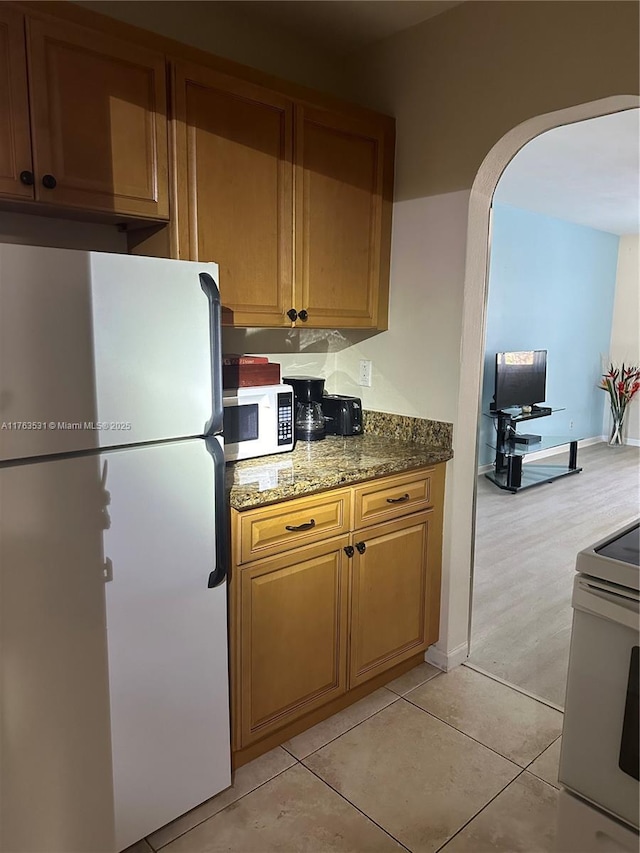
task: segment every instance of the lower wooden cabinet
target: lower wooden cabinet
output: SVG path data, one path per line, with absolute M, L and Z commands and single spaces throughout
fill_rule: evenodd
M 428 545 L 433 521 L 433 510 L 363 531 L 357 535 L 351 569 L 350 646 L 349 687 L 363 683 L 393 665 L 412 656 L 437 640 L 437 624 L 434 632 L 429 624 L 429 610 L 427 606 L 427 576 L 430 566 Z
M 245 746 L 345 692 L 347 688 L 346 658 L 348 603 L 348 577 L 344 547 L 349 540 L 346 536 L 325 543 L 296 549 L 283 556 L 259 561 L 241 571 L 240 679 L 241 685 L 241 743 Z
M 419 656 L 438 639 L 444 483 L 444 463 L 430 468 L 379 479 L 363 485 L 331 491 L 234 514 L 232 535 L 234 560 L 230 588 L 230 632 L 233 750 L 252 758 L 307 726 L 316 723 L 323 708 L 337 710 L 336 701 L 345 705 L 357 699 L 394 676 L 398 666 Z M 257 529 L 278 530 L 310 515 L 321 519 L 323 510 L 335 504 L 342 508 L 324 541 L 303 542 L 299 537 L 271 541 L 266 553 L 251 545 L 250 530 Z M 371 515 L 384 517 L 383 522 L 371 523 Z M 380 502 L 380 512 L 369 510 Z

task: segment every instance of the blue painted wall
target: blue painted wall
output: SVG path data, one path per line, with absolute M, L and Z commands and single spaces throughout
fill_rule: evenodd
M 493 396 L 496 352 L 547 349 L 547 406 L 564 407 L 565 411 L 521 425 L 520 431 L 546 435 L 573 435 L 577 438 L 586 438 L 602 434 L 603 394 L 597 387 L 601 372 L 601 358 L 609 349 L 615 288 L 619 238 L 614 235 L 495 202 L 493 210 L 482 412 L 487 413 Z M 494 431 L 491 420 L 483 416 L 480 420 L 479 463 L 493 462 L 493 452 L 487 445 Z

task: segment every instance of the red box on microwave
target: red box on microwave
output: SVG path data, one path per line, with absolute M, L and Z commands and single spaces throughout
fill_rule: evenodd
M 253 386 L 276 385 L 280 384 L 281 372 L 280 364 L 268 362 L 268 363 L 223 365 L 223 388 L 236 388 Z

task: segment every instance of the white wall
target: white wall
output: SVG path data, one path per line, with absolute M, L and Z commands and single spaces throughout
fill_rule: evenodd
M 628 235 L 620 238 L 610 349 L 609 356 L 616 363 L 623 362 L 638 365 L 640 361 L 640 235 Z M 630 404 L 626 413 L 626 424 L 624 432 L 626 443 L 640 444 L 640 392 Z M 608 435 L 610 419 L 610 408 L 607 396 L 604 392 L 605 404 L 604 435 Z
M 457 375 L 461 326 L 466 228 L 469 191 L 397 202 L 394 206 L 392 241 L 389 330 L 359 342 L 337 354 L 337 368 L 341 392 L 361 396 L 364 408 L 451 422 L 455 419 L 458 392 Z M 372 388 L 356 385 L 360 358 L 371 359 L 373 368 Z
M 327 379 L 326 390 L 331 393 L 341 392 L 335 385 L 337 351 L 350 343 L 343 334 L 334 330 L 291 329 L 287 330 L 245 329 L 234 329 L 224 328 L 222 338 L 223 353 L 254 354 L 266 355 L 273 362 L 281 364 L 281 377 L 300 375 L 315 376 Z
M 292 81 L 343 97 L 347 96 L 349 82 L 344 73 L 345 58 L 318 46 L 312 38 L 305 38 L 298 33 L 260 17 L 242 2 L 202 2 L 198 0 L 91 0 L 77 0 L 78 5 L 202 50 Z

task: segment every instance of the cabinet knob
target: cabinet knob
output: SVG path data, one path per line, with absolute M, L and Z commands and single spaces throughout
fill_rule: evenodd
M 45 174 L 42 179 L 42 183 L 45 188 L 49 189 L 53 189 L 57 186 L 57 182 L 54 176 L 49 174 Z
M 354 550 L 353 546 L 344 546 L 344 551 L 347 556 L 347 557 L 351 558 L 354 554 Z
M 20 179 L 21 183 L 28 186 L 32 186 L 34 183 L 34 176 L 32 171 L 25 170 L 20 173 Z
M 304 309 L 298 313 L 298 318 L 303 322 L 307 321 L 308 317 L 308 312 Z
M 297 311 L 293 308 L 291 308 L 287 313 L 288 318 L 293 322 L 297 319 L 298 315 Z
M 356 544 L 356 548 L 359 554 L 364 554 L 366 550 L 366 544 L 362 541 L 357 543 Z

